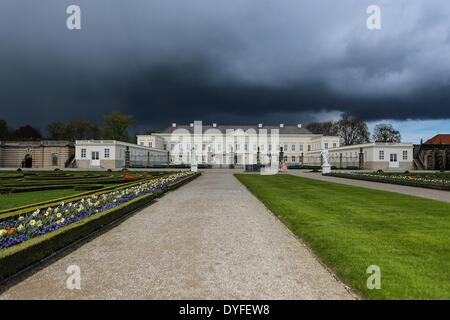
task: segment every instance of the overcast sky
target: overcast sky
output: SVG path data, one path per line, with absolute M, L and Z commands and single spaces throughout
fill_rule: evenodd
M 135 115 L 139 129 L 161 129 L 172 122 L 187 123 L 196 120 L 226 124 L 282 123 L 291 124 L 338 118 L 344 114 L 360 117 L 373 124 L 386 119 L 410 131 L 413 123 L 439 123 L 436 133 L 450 133 L 450 2 L 445 0 L 166 0 L 0 0 L 0 118 L 5 118 L 13 128 L 27 123 L 43 129 L 46 123 L 57 120 L 66 121 L 75 118 L 93 119 L 102 124 L 102 115 L 116 110 Z M 81 30 L 67 30 L 66 25 L 66 7 L 71 4 L 80 5 L 82 15 Z M 366 26 L 366 8 L 374 3 L 381 7 L 382 30 L 368 30 Z M 414 129 L 405 135 L 421 133 Z

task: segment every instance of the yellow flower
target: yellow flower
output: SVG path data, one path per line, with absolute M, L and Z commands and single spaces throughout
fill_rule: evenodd
M 58 218 L 62 217 L 61 216 L 61 213 L 57 213 L 56 216 Z
M 23 225 L 21 223 L 17 228 L 18 231 L 21 231 L 23 229 Z
M 42 221 L 40 220 L 38 221 L 37 221 L 36 225 L 39 226 L 43 225 L 42 224 Z
M 23 215 L 22 217 L 21 215 L 18 220 L 21 221 L 25 220 L 24 219 Z
M 0 232 L 0 236 L 3 236 L 8 233 L 7 232 L 5 229 L 1 229 Z
M 36 222 L 34 221 L 36 220 L 32 220 L 28 223 L 32 226 L 34 226 Z

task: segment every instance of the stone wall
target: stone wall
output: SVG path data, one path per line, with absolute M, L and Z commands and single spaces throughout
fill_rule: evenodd
M 450 170 L 450 145 L 446 144 L 424 144 L 420 145 L 415 145 L 413 154 L 414 156 L 414 163 L 415 169 L 422 170 Z
M 18 168 L 25 164 L 25 157 L 31 157 L 31 168 L 65 168 L 74 157 L 75 149 L 73 143 L 66 141 L 2 141 L 0 144 L 0 167 L 9 168 Z M 56 163 L 53 162 L 53 155 L 55 155 Z

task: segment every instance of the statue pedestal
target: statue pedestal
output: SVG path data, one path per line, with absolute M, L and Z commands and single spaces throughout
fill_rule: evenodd
M 322 166 L 322 173 L 330 173 L 331 171 L 331 166 L 329 164 L 325 164 L 323 165 Z
M 197 172 L 198 170 L 198 166 L 196 165 L 191 165 L 191 171 L 193 172 Z

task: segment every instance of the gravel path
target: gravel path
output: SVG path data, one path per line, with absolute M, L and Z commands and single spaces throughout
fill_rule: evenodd
M 392 184 L 360 180 L 342 178 L 338 177 L 324 176 L 320 173 L 313 173 L 309 171 L 311 170 L 306 171 L 302 170 L 289 170 L 288 174 L 320 180 L 324 181 L 333 182 L 355 186 L 400 193 L 420 197 L 441 201 L 450 202 L 450 192 L 442 190 L 437 190 L 426 188 L 415 187 Z
M 314 257 L 298 239 L 229 173 L 208 172 L 199 178 L 175 191 L 168 193 L 153 204 L 140 211 L 113 228 L 69 253 L 26 275 L 14 283 L 8 283 L 2 287 L 1 299 L 252 299 L 353 299 L 347 291 Z M 76 264 L 81 270 L 81 290 L 70 290 L 66 288 L 67 266 Z

